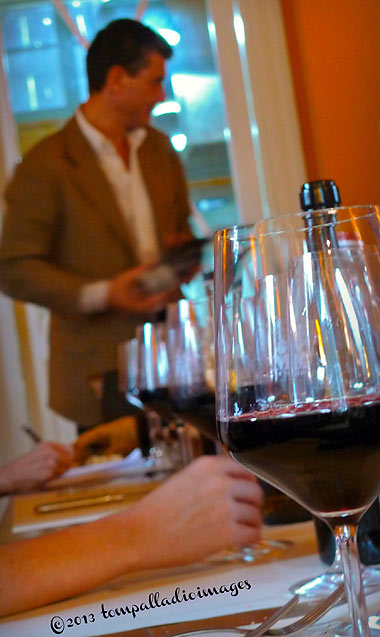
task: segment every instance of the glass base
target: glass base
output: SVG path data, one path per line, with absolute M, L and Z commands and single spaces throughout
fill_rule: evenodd
M 373 615 L 370 614 L 369 619 L 369 630 L 371 637 L 380 637 L 380 609 Z M 352 631 L 350 623 L 341 623 L 335 630 L 334 637 L 352 637 Z
M 290 542 L 286 541 L 264 540 L 254 545 L 238 548 L 228 549 L 212 555 L 206 559 L 207 561 L 213 563 L 221 563 L 225 562 L 249 564 L 256 563 L 264 558 L 267 559 L 276 559 L 279 557 L 289 548 Z
M 326 597 L 332 593 L 343 580 L 343 574 L 338 571 L 328 571 L 310 580 L 305 580 L 298 582 L 290 587 L 290 593 L 297 594 L 309 600 L 317 600 Z M 380 589 L 380 570 L 372 567 L 366 567 L 362 572 L 363 583 L 366 595 Z M 380 637 L 380 629 L 377 636 Z

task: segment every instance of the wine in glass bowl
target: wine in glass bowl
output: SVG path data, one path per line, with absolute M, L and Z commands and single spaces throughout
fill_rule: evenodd
M 343 513 L 346 524 L 354 524 L 358 522 L 363 512 L 376 497 L 379 489 L 379 477 L 374 469 L 376 464 L 380 464 L 380 398 L 376 400 L 348 405 L 346 410 L 338 413 L 326 406 L 319 412 L 306 407 L 304 411 L 286 409 L 282 411 L 253 413 L 232 418 L 228 421 L 225 431 L 225 443 L 231 455 L 243 465 L 252 468 L 254 472 L 284 491 L 310 510 L 330 519 L 332 523 L 339 523 Z

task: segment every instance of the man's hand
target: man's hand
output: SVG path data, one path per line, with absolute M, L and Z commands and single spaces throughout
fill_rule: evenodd
M 109 423 L 97 426 L 80 435 L 74 445 L 74 454 L 76 462 L 82 463 L 92 454 L 119 454 L 126 455 L 139 445 L 138 438 L 136 420 L 132 417 L 124 417 Z
M 73 458 L 73 454 L 71 445 L 64 445 L 52 442 L 41 442 L 30 452 L 23 455 L 0 468 L 0 493 L 11 493 L 27 491 L 43 486 L 46 482 L 55 478 L 69 468 L 72 464 Z
M 111 280 L 109 288 L 108 299 L 108 307 L 124 311 L 129 314 L 136 315 L 152 314 L 162 310 L 173 300 L 177 299 L 177 283 L 175 282 L 172 288 L 162 292 L 152 294 L 147 292 L 143 285 L 139 280 L 140 276 L 156 266 L 153 265 L 143 265 L 129 270 L 118 275 Z
M 249 472 L 228 458 L 204 456 L 194 461 L 186 468 L 171 478 L 124 513 L 132 522 L 133 539 L 137 550 L 137 563 L 140 568 L 153 568 L 168 567 L 197 561 L 212 553 L 231 546 L 243 546 L 258 542 L 260 538 L 261 519 L 260 508 L 263 502 L 263 493 L 254 476 Z M 130 533 L 126 541 L 132 542 Z

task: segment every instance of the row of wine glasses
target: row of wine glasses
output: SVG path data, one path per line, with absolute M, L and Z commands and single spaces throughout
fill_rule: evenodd
M 204 437 L 204 432 L 194 429 L 193 412 L 184 414 L 199 390 L 199 380 L 202 375 L 203 358 L 201 354 L 203 339 L 202 327 L 198 322 L 198 308 L 206 307 L 208 300 L 192 301 L 183 299 L 176 303 L 171 304 L 167 310 L 168 317 L 165 323 L 145 323 L 137 328 L 135 337 L 126 343 L 123 347 L 121 368 L 124 372 L 123 388 L 130 403 L 137 405 L 146 410 L 151 426 L 152 458 L 159 446 L 166 455 L 172 454 L 177 440 L 177 460 L 174 464 L 174 468 L 178 468 L 202 453 L 215 453 L 216 435 L 214 397 L 213 388 L 213 412 L 211 420 L 213 425 Z M 175 364 L 178 359 L 182 365 Z
M 334 532 L 341 556 L 351 621 L 350 633 L 340 628 L 335 633 L 364 637 L 370 635 L 354 531 L 361 517 L 378 495 L 380 488 L 380 288 L 379 278 L 380 211 L 375 205 L 315 211 L 312 223 L 301 213 L 260 221 L 254 227 L 236 228 L 217 232 L 215 248 L 216 375 L 218 432 L 224 446 L 235 460 L 271 484 L 282 490 L 327 523 Z
M 150 423 L 151 443 L 150 457 L 156 465 L 178 468 L 202 453 L 218 453 L 215 407 L 215 357 L 214 332 L 213 297 L 208 295 L 200 299 L 182 299 L 168 306 L 166 323 L 145 323 L 137 328 L 135 338 L 126 343 L 123 368 L 127 384 L 128 401 L 147 410 Z M 214 557 L 216 562 L 228 560 L 250 563 L 264 555 L 275 557 L 288 547 L 282 541 L 260 542 L 256 547 L 237 547 Z M 175 453 L 178 457 L 173 461 Z
M 196 426 L 213 444 L 207 448 L 214 453 L 216 438 L 214 337 L 212 299 L 208 298 L 193 300 L 182 299 L 168 306 L 166 323 L 145 323 L 137 328 L 136 337 L 127 342 L 124 347 L 124 386 L 129 401 L 160 415 L 165 424 L 186 422 Z

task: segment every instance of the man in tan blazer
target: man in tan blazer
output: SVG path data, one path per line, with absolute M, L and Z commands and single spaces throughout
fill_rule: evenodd
M 163 292 L 148 295 L 136 281 L 141 272 L 160 257 L 164 248 L 192 236 L 187 222 L 190 211 L 186 186 L 180 162 L 167 137 L 148 126 L 149 116 L 155 104 L 164 99 L 162 84 L 165 73 L 165 61 L 172 54 L 169 45 L 157 34 L 134 20 L 116 20 L 97 35 L 88 52 L 87 61 L 90 96 L 64 128 L 36 145 L 23 159 L 6 190 L 7 207 L 0 250 L 0 287 L 7 295 L 44 306 L 51 310 L 49 375 L 50 383 L 50 405 L 58 413 L 85 426 L 93 426 L 101 421 L 100 405 L 88 382 L 92 375 L 116 369 L 117 344 L 133 336 L 136 325 L 163 309 L 175 292 L 174 285 Z

